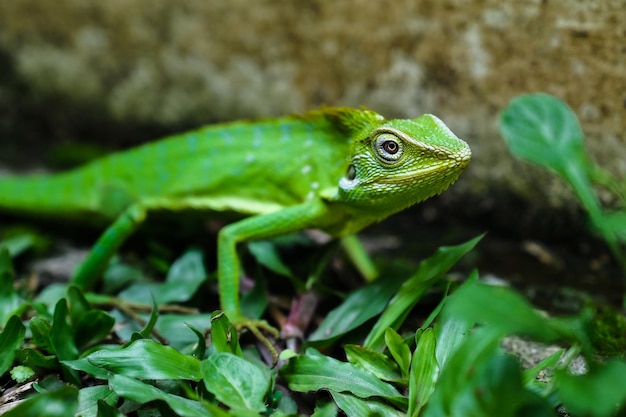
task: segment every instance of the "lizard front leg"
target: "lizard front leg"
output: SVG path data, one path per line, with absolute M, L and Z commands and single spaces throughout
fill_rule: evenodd
M 231 224 L 225 227 L 219 232 L 218 241 L 218 279 L 220 294 L 220 304 L 230 321 L 238 327 L 250 327 L 253 322 L 244 316 L 241 310 L 239 294 L 240 263 L 237 254 L 236 247 L 238 243 L 269 238 L 287 234 L 310 228 L 321 227 L 329 215 L 328 209 L 325 203 L 320 200 L 314 200 L 295 206 L 290 207 L 271 213 L 253 216 Z

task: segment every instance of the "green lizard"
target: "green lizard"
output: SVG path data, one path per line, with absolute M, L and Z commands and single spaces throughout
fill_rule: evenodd
M 90 218 L 109 222 L 110 226 L 106 229 L 71 279 L 72 284 L 88 289 L 94 285 L 119 247 L 153 211 L 172 211 L 235 212 L 245 217 L 221 229 L 218 236 L 218 278 L 221 308 L 233 323 L 244 326 L 251 323 L 242 314 L 239 301 L 240 264 L 235 250 L 238 243 L 282 235 L 306 229 L 320 229 L 336 237 L 352 235 L 372 223 L 444 191 L 457 179 L 470 160 L 471 153 L 467 144 L 458 138 L 436 117 L 428 114 L 411 120 L 386 120 L 376 112 L 347 108 L 326 108 L 301 115 L 253 122 L 238 122 L 209 126 L 105 157 L 68 172 L 47 176 L 13 177 L 0 179 L 0 210 L 43 217 Z

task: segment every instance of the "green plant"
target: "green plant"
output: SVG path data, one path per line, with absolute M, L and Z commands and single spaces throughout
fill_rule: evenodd
M 0 373 L 5 387 L 23 385 L 30 377 L 36 391 L 5 416 L 120 416 L 124 415 L 181 416 L 264 416 L 337 415 L 339 409 L 349 416 L 414 416 L 431 417 L 469 415 L 480 416 L 553 416 L 556 405 L 562 402 L 576 416 L 605 417 L 614 416 L 626 399 L 626 386 L 622 383 L 626 362 L 617 359 L 598 363 L 588 340 L 588 311 L 566 319 L 545 318 L 512 290 L 479 283 L 476 272 L 441 303 L 418 330 L 403 330 L 408 315 L 426 292 L 441 283 L 446 272 L 480 241 L 479 237 L 459 245 L 441 248 L 432 256 L 422 261 L 415 273 L 406 279 L 377 280 L 350 294 L 305 342 L 303 353 L 287 350 L 282 352 L 283 365 L 276 369 L 265 364 L 254 347 L 241 344 L 233 327 L 222 313 L 194 313 L 182 304 L 191 303 L 205 274 L 199 251 L 191 249 L 174 263 L 165 282 L 142 288 L 158 295 L 152 306 L 141 304 L 139 282 L 117 296 L 82 293 L 73 286 L 59 291 L 52 287 L 32 299 L 14 289 L 15 276 L 7 250 L 0 250 L 0 355 Z M 531 369 L 522 371 L 516 361 L 499 348 L 503 337 L 512 333 L 548 343 L 561 342 L 571 347 L 566 351 L 559 351 Z M 586 358 L 590 371 L 584 375 L 572 375 L 567 367 L 579 352 Z M 348 337 L 359 344 L 344 344 L 345 361 L 322 352 Z M 534 378 L 543 368 L 555 371 L 551 382 L 540 382 Z M 279 266 L 272 250 L 256 252 L 259 257 L 272 252 L 264 265 Z M 210 325 L 212 329 L 208 344 L 202 329 Z M 377 319 L 366 336 L 362 333 L 372 319 Z M 301 398 L 298 393 L 318 392 Z M 308 412 L 305 404 L 312 399 Z
M 613 177 L 591 161 L 584 148 L 584 136 L 576 115 L 563 101 L 546 94 L 539 93 L 520 96 L 511 101 L 500 117 L 500 129 L 511 152 L 521 158 L 539 165 L 552 171 L 569 183 L 586 211 L 595 230 L 603 237 L 614 256 L 626 274 L 626 254 L 624 247 L 626 240 L 626 185 Z M 611 210 L 602 207 L 593 188 L 594 184 L 605 187 L 614 193 L 621 200 L 621 209 Z

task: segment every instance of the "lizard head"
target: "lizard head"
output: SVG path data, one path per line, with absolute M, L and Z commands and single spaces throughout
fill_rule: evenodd
M 469 146 L 462 140 L 455 136 L 443 122 L 433 115 L 427 114 L 411 120 L 385 120 L 381 118 L 369 128 L 362 130 L 353 143 L 351 158 L 345 174 L 339 183 L 339 200 L 354 206 L 367 207 L 374 215 L 387 216 L 442 192 L 454 183 L 470 162 L 471 154 Z

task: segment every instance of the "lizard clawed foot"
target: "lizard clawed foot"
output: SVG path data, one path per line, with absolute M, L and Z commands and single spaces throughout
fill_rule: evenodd
M 267 348 L 271 355 L 272 359 L 272 367 L 278 362 L 278 351 L 270 340 L 265 334 L 268 334 L 275 339 L 279 337 L 279 331 L 264 320 L 257 320 L 243 319 L 233 323 L 239 334 L 244 329 L 249 330 L 259 342 L 263 344 Z
M 234 353 L 241 350 L 239 343 L 239 336 L 245 328 L 251 332 L 254 337 L 267 348 L 272 358 L 272 367 L 278 362 L 278 352 L 270 338 L 277 339 L 280 335 L 278 330 L 270 325 L 266 320 L 253 320 L 241 315 L 234 315 L 233 319 L 228 318 L 224 312 L 218 310 L 212 314 L 211 321 L 211 329 L 212 337 L 218 337 L 219 341 L 213 340 L 223 346 L 231 346 L 226 348 Z

